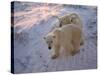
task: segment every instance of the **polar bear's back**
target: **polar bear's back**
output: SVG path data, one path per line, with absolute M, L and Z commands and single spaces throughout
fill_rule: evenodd
M 73 24 L 69 24 L 64 26 L 60 28 L 59 28 L 61 32 L 60 34 L 61 38 L 60 36 L 61 41 L 66 42 L 64 41 L 68 42 L 69 41 L 70 42 L 74 40 L 79 40 L 81 37 L 81 29 L 75 25 Z
M 69 24 L 65 25 L 60 28 L 59 28 L 62 32 L 66 33 L 70 31 L 71 32 L 72 31 L 76 32 L 77 31 L 81 31 L 81 28 L 75 24 Z

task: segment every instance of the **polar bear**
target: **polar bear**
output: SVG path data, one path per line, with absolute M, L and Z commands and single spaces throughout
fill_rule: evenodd
M 61 27 L 65 25 L 71 24 L 76 25 L 79 27 L 80 27 L 81 31 L 82 29 L 82 33 L 81 38 L 82 36 L 80 44 L 81 45 L 85 44 L 84 43 L 84 37 L 85 37 L 83 33 L 83 25 L 82 21 L 80 17 L 77 13 L 70 13 L 72 14 L 67 14 L 61 17 L 55 16 L 53 17 L 55 17 L 59 20 L 59 24 L 53 27 L 52 30 L 55 28 Z
M 51 48 L 55 49 L 53 50 L 52 59 L 54 59 L 58 57 L 59 56 L 59 52 L 61 48 L 62 47 L 71 54 L 73 55 L 77 53 L 75 52 L 78 52 L 80 47 L 81 33 L 81 29 L 75 25 L 73 24 L 69 24 L 64 26 L 63 26 L 59 28 L 56 28 L 46 35 L 44 38 L 47 44 L 49 49 L 53 49 Z
M 59 21 L 59 25 L 58 26 L 60 27 L 64 25 L 70 24 L 74 24 L 78 25 L 82 30 L 83 26 L 82 28 L 83 25 L 81 24 L 83 24 L 81 19 L 79 15 L 76 13 L 69 13 L 71 14 L 67 14 L 65 15 L 60 17 L 58 16 L 53 15 L 53 17 L 56 17 Z

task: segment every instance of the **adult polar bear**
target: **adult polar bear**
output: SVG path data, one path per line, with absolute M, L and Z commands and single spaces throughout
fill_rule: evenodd
M 66 51 L 73 55 L 77 52 L 79 51 L 80 44 L 81 38 L 81 30 L 77 25 L 71 24 L 67 24 L 67 25 L 57 28 L 53 29 L 50 33 L 46 34 L 48 35 L 43 38 L 45 39 L 49 49 L 53 48 L 54 50 L 53 49 L 52 59 L 54 59 L 58 57 L 59 55 L 59 51 L 60 53 L 59 49 L 60 50 L 62 46 L 65 50 L 68 50 Z
M 81 30 L 83 25 L 81 24 L 83 24 L 80 17 L 77 13 L 70 13 L 72 14 L 67 14 L 61 17 L 55 16 L 58 18 L 60 22 L 60 27 L 64 25 L 70 24 L 74 24 L 78 25 L 79 28 L 80 26 Z
M 54 28 L 65 26 L 63 25 L 73 24 L 77 25 L 81 30 L 82 31 L 81 40 L 80 44 L 83 45 L 84 43 L 84 38 L 83 29 L 83 25 L 82 21 L 80 17 L 77 13 L 69 13 L 71 14 L 67 14 L 61 17 L 60 17 L 53 15 L 55 17 L 59 20 L 59 25 L 55 25 L 57 26 L 53 27 L 52 31 Z

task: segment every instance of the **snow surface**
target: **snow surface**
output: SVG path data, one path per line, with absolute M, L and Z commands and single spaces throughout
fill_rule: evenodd
M 19 2 L 15 2 L 14 11 L 14 33 L 14 70 L 15 72 L 13 73 L 26 73 L 37 72 L 41 72 L 60 71 L 75 70 L 90 69 L 96 69 L 97 67 L 97 7 L 93 6 L 82 6 L 64 5 L 55 4 L 31 3 Z M 81 47 L 80 52 L 74 56 L 67 57 L 65 56 L 64 55 L 62 51 L 61 56 L 60 54 L 59 58 L 55 59 L 56 60 L 51 59 L 51 52 L 52 51 L 48 50 L 47 45 L 44 39 L 43 38 L 52 28 L 52 27 L 58 23 L 58 21 L 57 19 L 52 17 L 51 14 L 53 14 L 61 16 L 66 14 L 67 13 L 73 13 L 71 12 L 75 12 L 80 15 L 81 18 L 83 22 L 83 27 L 85 35 L 85 44 Z

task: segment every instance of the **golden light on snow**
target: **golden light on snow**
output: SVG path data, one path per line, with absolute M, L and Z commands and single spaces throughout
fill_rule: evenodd
M 31 11 L 15 12 L 14 15 L 14 17 L 22 17 L 22 19 L 18 21 L 16 20 L 14 20 L 14 27 L 18 27 L 16 26 L 22 27 L 21 30 L 21 31 L 27 28 L 31 28 L 32 26 L 37 24 L 38 22 L 42 20 L 47 21 L 49 17 L 51 17 L 53 15 L 58 15 L 59 14 L 59 10 L 60 10 L 62 6 L 60 5 L 50 6 L 47 4 L 42 5 L 44 6 L 36 7 L 32 7 Z

